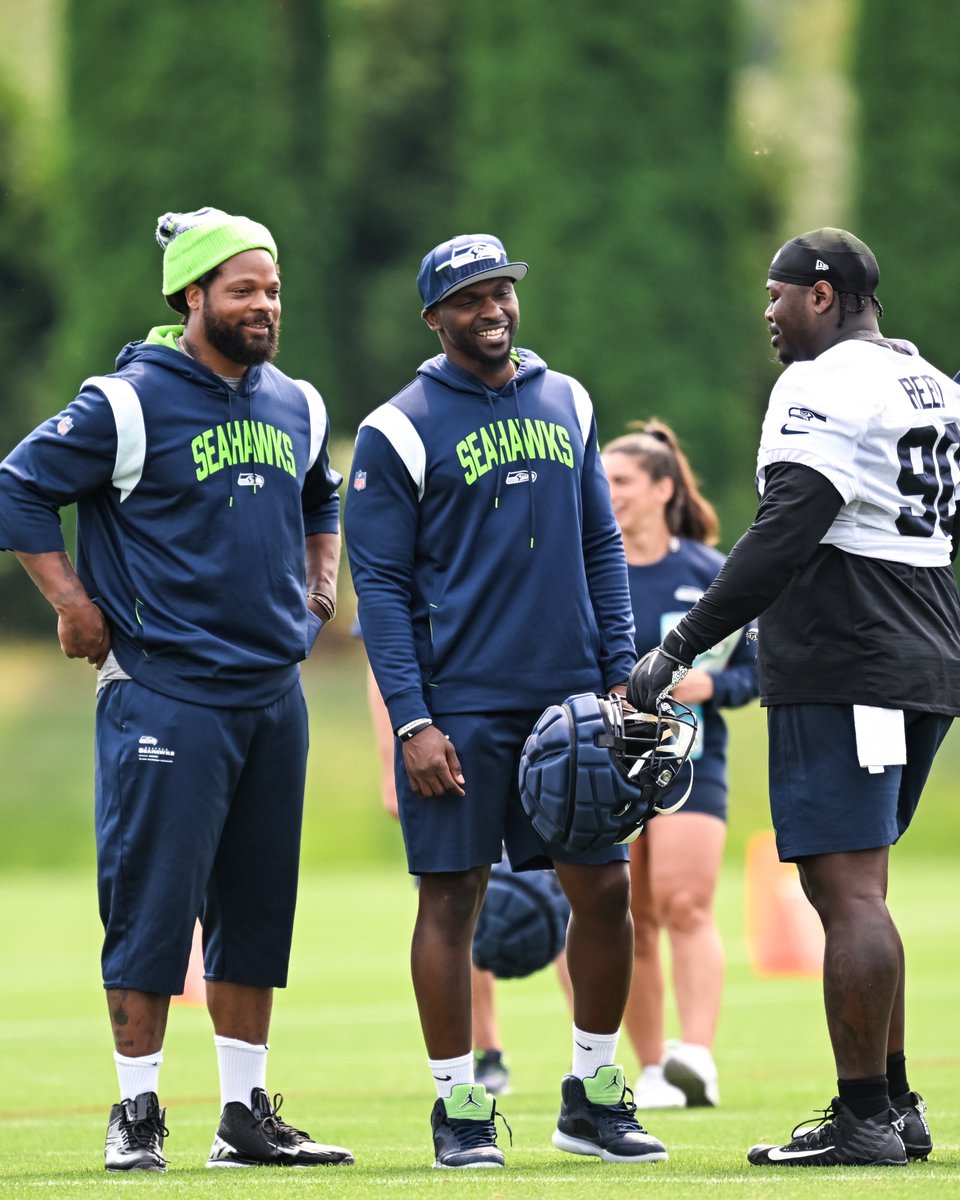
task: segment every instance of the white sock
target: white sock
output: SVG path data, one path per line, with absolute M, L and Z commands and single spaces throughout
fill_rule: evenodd
M 232 1102 L 241 1102 L 249 1108 L 253 1089 L 258 1088 L 266 1089 L 266 1062 L 268 1046 L 252 1044 L 236 1039 L 215 1035 L 214 1039 L 218 1061 L 222 1108 Z
M 158 1093 L 159 1070 L 163 1059 L 162 1049 L 152 1054 L 138 1057 L 129 1057 L 114 1051 L 114 1059 L 116 1064 L 121 1100 L 134 1099 L 139 1095 L 146 1092 Z
M 428 1059 L 428 1064 L 435 1083 L 437 1094 L 440 1098 L 448 1098 L 452 1093 L 453 1088 L 460 1084 L 474 1084 L 474 1059 L 472 1051 L 464 1055 L 455 1058 L 438 1060 Z
M 582 1080 L 594 1075 L 600 1067 L 614 1064 L 619 1037 L 619 1030 L 609 1034 L 596 1034 L 583 1031 L 573 1025 L 573 1057 L 571 1073 Z

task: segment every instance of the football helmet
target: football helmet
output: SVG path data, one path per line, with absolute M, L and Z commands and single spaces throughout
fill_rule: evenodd
M 476 928 L 472 950 L 473 962 L 478 968 L 491 971 L 497 978 L 521 978 L 543 968 L 555 959 L 564 946 L 570 911 L 569 904 L 554 873 L 548 870 L 513 871 L 509 863 L 505 860 L 492 866 L 487 890 Z
M 685 802 L 692 785 L 692 764 L 690 784 L 677 799 L 666 794 L 689 756 L 697 730 L 697 718 L 689 707 L 673 699 L 658 700 L 655 714 L 631 711 L 618 694 L 602 695 L 584 693 L 568 697 L 562 704 L 548 707 L 538 719 L 526 741 L 520 763 L 519 782 L 523 806 L 537 833 L 547 842 L 575 852 L 596 850 L 637 838 L 647 820 L 656 815 L 673 812 Z

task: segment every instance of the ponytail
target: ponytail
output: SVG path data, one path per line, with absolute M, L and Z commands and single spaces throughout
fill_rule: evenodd
M 672 428 L 654 417 L 647 421 L 631 422 L 628 428 L 634 431 L 617 438 L 603 447 L 602 454 L 621 453 L 634 458 L 640 468 L 646 471 L 655 482 L 668 476 L 674 483 L 673 494 L 666 507 L 665 518 L 671 534 L 714 546 L 719 538 L 719 521 L 715 510 L 702 494 L 696 478 Z

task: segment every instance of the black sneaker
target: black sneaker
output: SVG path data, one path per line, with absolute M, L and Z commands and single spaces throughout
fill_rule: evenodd
M 922 1098 L 916 1092 L 909 1092 L 890 1101 L 896 1115 L 895 1126 L 903 1142 L 908 1160 L 925 1161 L 933 1149 L 932 1136 L 925 1116 L 926 1106 Z
M 112 1107 L 107 1130 L 105 1149 L 105 1169 L 114 1172 L 136 1170 L 166 1172 L 167 1163 L 162 1155 L 163 1139 L 169 1135 L 164 1123 L 165 1109 L 160 1109 L 157 1095 L 151 1091 L 139 1094 L 134 1100 L 125 1099 Z
M 635 1116 L 636 1106 L 632 1101 L 633 1094 L 625 1083 L 623 1069 L 618 1064 L 600 1067 L 593 1077 L 583 1080 L 571 1075 L 565 1077 L 561 1084 L 562 1102 L 557 1127 L 552 1136 L 554 1147 L 576 1154 L 597 1156 L 604 1162 L 633 1163 L 665 1161 L 668 1157 L 665 1146 L 641 1127 Z M 629 1091 L 630 1102 L 624 1098 Z
M 790 1141 L 782 1146 L 762 1144 L 753 1146 L 747 1153 L 748 1160 L 755 1165 L 806 1167 L 825 1167 L 851 1165 L 901 1166 L 906 1164 L 907 1158 L 903 1142 L 894 1123 L 895 1115 L 889 1111 L 869 1118 L 859 1119 L 839 1098 L 835 1098 L 811 1129 L 803 1129 L 810 1121 L 803 1122 L 795 1128 Z
M 496 1168 L 504 1166 L 504 1155 L 497 1145 L 495 1123 L 497 1115 L 506 1124 L 505 1119 L 497 1112 L 495 1099 L 488 1094 L 481 1083 L 455 1085 L 449 1098 L 438 1098 L 431 1113 L 431 1119 L 435 1156 L 434 1168 Z
M 207 1164 L 207 1168 L 275 1166 L 307 1167 L 337 1164 L 348 1165 L 355 1161 L 351 1152 L 343 1147 L 317 1144 L 308 1134 L 285 1123 L 278 1115 L 283 1099 L 281 1094 L 274 1095 L 272 1104 L 262 1087 L 252 1090 L 250 1108 L 239 1102 L 228 1103 L 224 1108 Z
M 482 1084 L 489 1095 L 502 1096 L 510 1093 L 510 1074 L 502 1052 L 498 1050 L 476 1050 L 474 1054 L 474 1078 L 476 1083 Z

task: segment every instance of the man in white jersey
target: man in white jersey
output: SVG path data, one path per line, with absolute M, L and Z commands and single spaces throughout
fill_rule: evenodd
M 904 1053 L 904 963 L 901 939 L 885 903 L 889 852 L 910 823 L 937 749 L 960 708 L 960 602 L 951 566 L 957 550 L 960 431 L 960 388 L 906 343 L 885 339 L 879 331 L 878 264 L 868 246 L 845 231 L 827 228 L 804 234 L 781 247 L 769 269 L 766 317 L 778 359 L 788 368 L 772 390 L 758 457 L 759 513 L 702 599 L 631 674 L 628 699 L 643 710 L 682 678 L 695 656 L 758 614 L 761 702 L 768 707 L 771 811 L 781 860 L 797 862 L 801 882 L 825 929 L 824 999 L 839 1088 L 823 1119 L 783 1145 L 756 1145 L 747 1153 L 750 1163 L 775 1166 L 896 1165 L 927 1157 L 933 1147 L 922 1100 L 908 1085 Z

